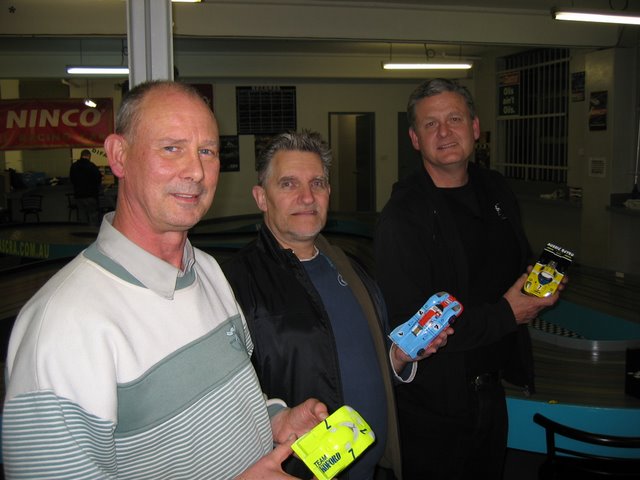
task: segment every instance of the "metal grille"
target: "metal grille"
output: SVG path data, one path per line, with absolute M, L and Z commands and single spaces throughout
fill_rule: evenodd
M 499 109 L 498 124 L 498 146 L 496 166 L 509 178 L 531 181 L 541 181 L 567 184 L 567 151 L 569 80 L 569 49 L 537 49 L 515 55 L 504 57 L 498 60 Z

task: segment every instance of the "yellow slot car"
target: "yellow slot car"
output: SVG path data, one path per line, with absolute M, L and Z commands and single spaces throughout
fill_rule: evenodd
M 375 440 L 375 434 L 363 418 L 352 408 L 345 405 L 338 409 L 326 419 L 296 441 L 292 446 L 293 450 L 319 480 L 329 480 L 335 477 L 367 449 Z

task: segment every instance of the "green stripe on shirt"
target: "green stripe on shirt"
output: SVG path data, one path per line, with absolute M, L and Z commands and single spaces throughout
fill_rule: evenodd
M 230 376 L 246 366 L 250 360 L 245 347 L 243 326 L 240 315 L 235 315 L 203 337 L 183 347 L 164 359 L 145 373 L 143 377 L 131 382 L 118 386 L 118 423 L 116 435 L 120 437 L 135 434 L 159 424 L 196 401 L 208 391 L 216 388 Z

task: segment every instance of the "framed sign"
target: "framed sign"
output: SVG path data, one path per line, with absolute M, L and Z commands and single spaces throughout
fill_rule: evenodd
M 211 109 L 212 111 L 214 110 L 213 105 L 213 88 L 211 84 L 189 84 L 199 92 L 203 99 Z
M 584 71 L 580 72 L 575 72 L 571 74 L 571 98 L 572 102 L 577 102 L 585 100 L 585 72 Z
M 239 141 L 238 136 L 220 136 L 220 172 L 230 172 L 239 171 Z
M 520 115 L 520 72 L 517 71 L 501 74 L 499 80 L 499 93 L 498 97 L 499 101 L 499 116 Z
M 607 111 L 608 91 L 600 91 L 598 92 L 592 92 L 590 98 L 589 121 L 589 131 L 599 131 L 607 129 Z
M 258 170 L 258 163 L 261 155 L 264 149 L 266 148 L 273 137 L 272 135 L 256 135 L 254 141 L 255 163 L 255 169 Z

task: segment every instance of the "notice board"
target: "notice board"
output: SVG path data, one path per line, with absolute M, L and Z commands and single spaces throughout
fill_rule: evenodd
M 236 87 L 237 127 L 237 134 L 272 135 L 291 130 L 296 130 L 296 86 L 252 86 L 250 87 Z

